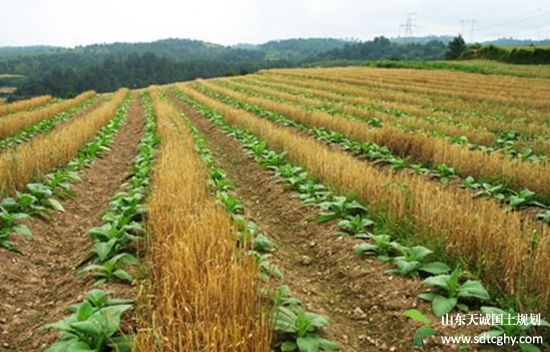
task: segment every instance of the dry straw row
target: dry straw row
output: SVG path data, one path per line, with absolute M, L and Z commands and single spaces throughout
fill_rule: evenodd
M 29 142 L 10 149 L 0 154 L 0 196 L 5 196 L 23 188 L 27 183 L 39 177 L 48 171 L 56 168 L 75 158 L 79 149 L 94 137 L 98 130 L 105 125 L 114 115 L 128 93 L 128 89 L 121 89 L 116 92 L 111 100 L 79 118 L 59 126 L 47 134 L 38 136 Z
M 246 248 L 238 248 L 236 235 L 228 213 L 217 204 L 207 188 L 208 171 L 196 152 L 191 135 L 182 121 L 181 114 L 174 106 L 158 97 L 158 87 L 151 90 L 161 143 L 152 176 L 151 195 L 148 201 L 148 213 L 146 253 L 150 276 L 143 289 L 138 307 L 140 328 L 134 345 L 137 351 L 190 351 L 231 352 L 270 351 L 271 337 L 270 314 L 261 304 L 258 276 L 253 258 L 246 255 Z
M 11 113 L 26 110 L 44 105 L 51 101 L 52 97 L 48 95 L 43 95 L 45 96 L 40 96 L 25 100 L 18 101 L 10 104 L 0 104 L 0 117 Z
M 36 111 L 23 112 L 16 114 L 4 117 L 0 119 L 0 139 L 2 139 L 16 134 L 19 130 L 33 125 L 43 120 L 49 119 L 64 111 L 80 104 L 95 95 L 96 93 L 92 91 L 83 93 L 73 99 L 64 101 Z

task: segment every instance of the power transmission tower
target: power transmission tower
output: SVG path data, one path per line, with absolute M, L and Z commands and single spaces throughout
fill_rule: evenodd
M 474 43 L 474 31 L 476 20 L 477 19 L 473 19 L 470 21 L 471 27 L 471 33 L 470 40 L 471 38 L 471 43 Z
M 469 26 L 470 32 L 470 42 L 474 42 L 474 31 L 476 20 L 477 19 L 463 19 L 461 20 L 460 21 L 461 25 L 461 29 L 460 34 L 464 39 L 465 35 L 465 29 L 466 31 Z
M 416 22 L 415 24 L 417 17 L 417 13 L 407 13 L 407 18 L 405 23 L 400 25 L 400 27 L 404 28 L 405 32 L 405 37 L 411 37 L 413 34 L 413 28 L 417 27 Z

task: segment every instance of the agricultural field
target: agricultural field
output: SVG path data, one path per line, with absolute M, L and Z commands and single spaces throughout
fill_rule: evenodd
M 428 69 L 437 69 L 459 71 L 470 73 L 475 73 L 491 75 L 501 75 L 531 78 L 550 78 L 550 65 L 520 65 L 504 63 L 492 60 L 478 59 L 470 60 L 440 61 L 421 62 L 419 61 L 387 61 L 369 62 L 365 64 L 374 67 L 399 68 Z
M 245 75 L 192 81 L 102 94 L 89 91 L 67 100 L 44 96 L 0 106 L 0 267 L 0 351 L 278 351 L 409 351 L 417 347 L 432 351 L 550 351 L 550 274 L 550 80 L 522 72 L 510 75 L 508 65 L 490 74 L 463 72 L 454 68 L 401 66 L 276 69 Z M 511 347 L 472 343 L 446 343 L 443 337 L 503 335 L 542 338 Z M 448 324 L 449 318 L 476 317 L 479 324 Z M 489 326 L 480 322 L 493 316 L 509 319 Z

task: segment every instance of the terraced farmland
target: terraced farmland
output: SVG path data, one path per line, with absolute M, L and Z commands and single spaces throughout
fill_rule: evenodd
M 192 81 L 108 94 L 85 93 L 71 100 L 51 101 L 43 97 L 15 106 L 1 105 L 7 113 L 0 120 L 0 222 L 1 272 L 0 351 L 329 351 L 409 351 L 421 320 L 433 333 L 425 340 L 431 351 L 450 351 L 459 348 L 444 343 L 440 336 L 479 336 L 489 328 L 481 325 L 447 326 L 441 318 L 449 314 L 540 314 L 544 319 L 550 312 L 550 80 L 446 71 L 352 67 L 267 70 L 251 75 Z M 550 337 L 543 319 L 510 331 L 504 322 L 489 333 Z M 501 350 L 498 346 L 469 344 L 471 351 Z M 548 344 L 524 345 L 525 350 L 548 350 Z

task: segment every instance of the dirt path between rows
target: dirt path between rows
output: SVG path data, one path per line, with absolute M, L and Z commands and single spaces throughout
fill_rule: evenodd
M 187 105 L 173 98 L 202 133 L 208 137 L 207 145 L 211 150 L 219 166 L 227 171 L 228 178 L 236 182 L 235 196 L 244 203 L 247 218 L 257 223 L 263 231 L 278 247 L 275 258 L 285 277 L 285 284 L 289 285 L 294 296 L 302 300 L 308 310 L 326 315 L 332 322 L 325 335 L 341 344 L 342 351 L 411 351 L 414 332 L 420 325 L 401 315 L 404 311 L 414 307 L 425 313 L 430 311 L 429 305 L 417 298 L 420 292 L 424 291 L 419 280 L 411 280 L 383 274 L 390 267 L 378 260 L 361 258 L 353 254 L 352 248 L 360 242 L 350 236 L 335 237 L 336 225 L 329 223 L 318 225 L 315 221 L 319 214 L 316 210 L 303 207 L 293 192 L 289 192 L 276 178 L 247 155 L 239 142 L 228 136 Z M 437 327 L 439 333 L 459 334 L 456 330 L 443 329 L 435 317 L 432 326 Z M 432 345 L 431 351 L 455 351 L 456 347 L 444 347 Z
M 90 289 L 93 282 L 87 277 L 75 277 L 75 264 L 92 246 L 86 231 L 92 227 L 101 225 L 100 215 L 107 209 L 110 199 L 117 191 L 130 171 L 130 166 L 136 154 L 138 141 L 141 137 L 145 120 L 139 96 L 135 93 L 128 112 L 128 119 L 114 137 L 110 152 L 105 153 L 88 168 L 81 171 L 82 181 L 73 187 L 77 195 L 75 199 L 62 201 L 65 213 L 55 213 L 53 221 L 45 222 L 35 219 L 28 224 L 34 235 L 33 240 L 23 240 L 19 235 L 14 241 L 24 255 L 20 255 L 0 249 L 0 267 L 5 268 L 0 273 L 0 351 L 41 351 L 57 337 L 57 333 L 51 332 L 43 335 L 40 331 L 44 324 L 53 322 L 65 316 L 68 305 L 82 299 L 83 293 Z

